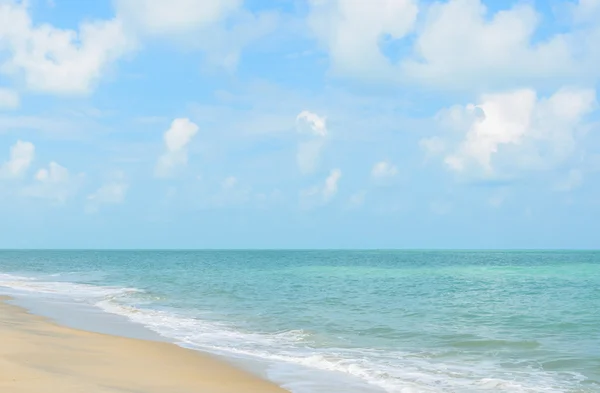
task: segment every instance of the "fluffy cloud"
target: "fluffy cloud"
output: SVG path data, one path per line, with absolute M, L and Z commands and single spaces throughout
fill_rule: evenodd
M 23 189 L 23 194 L 26 196 L 43 199 L 47 199 L 59 203 L 65 203 L 70 196 L 75 192 L 79 185 L 83 175 L 72 176 L 66 168 L 53 161 L 49 163 L 48 167 L 40 169 L 36 174 L 32 184 Z
M 390 63 L 381 51 L 380 45 L 383 38 L 399 39 L 405 36 L 412 28 L 417 16 L 418 9 L 415 0 L 377 0 L 367 1 L 345 0 L 311 0 L 308 23 L 323 47 L 328 50 L 333 70 L 339 74 L 353 76 L 364 76 L 382 74 L 388 75 L 390 71 Z
M 35 148 L 32 143 L 19 140 L 10 148 L 10 153 L 9 160 L 4 163 L 0 166 L 0 178 L 17 178 L 24 175 L 34 159 L 35 152 Z
M 0 72 L 23 80 L 26 87 L 31 90 L 59 94 L 83 94 L 91 91 L 109 67 L 119 59 L 133 51 L 145 40 L 154 37 L 165 37 L 174 38 L 179 42 L 205 52 L 207 61 L 230 69 L 236 66 L 242 48 L 274 30 L 279 20 L 275 12 L 251 13 L 243 9 L 241 0 L 208 0 L 200 2 L 192 0 L 157 1 L 149 0 L 115 0 L 116 16 L 111 19 L 82 22 L 77 30 L 57 28 L 49 24 L 34 24 L 30 15 L 29 2 L 21 2 L 14 0 L 1 0 L 0 5 Z M 14 97 L 10 96 L 9 104 L 14 107 Z M 4 101 L 0 93 L 0 107 Z
M 406 83 L 416 82 L 438 88 L 486 90 L 490 88 L 523 86 L 523 82 L 551 84 L 597 80 L 600 75 L 600 47 L 596 44 L 600 38 L 600 7 L 597 0 L 579 0 L 576 4 L 564 2 L 563 7 L 572 6 L 570 12 L 561 12 L 564 22 L 568 22 L 568 29 L 540 36 L 541 16 L 531 4 L 520 2 L 491 13 L 481 0 L 458 0 L 438 1 L 428 4 L 407 0 L 377 0 L 377 7 L 370 2 L 347 0 L 312 0 L 308 23 L 320 42 L 328 51 L 332 69 L 336 74 L 364 79 L 378 79 Z M 405 39 L 415 24 L 418 14 L 419 20 L 413 39 Z M 388 41 L 394 41 L 393 48 L 385 46 Z
M 300 197 L 301 205 L 306 208 L 330 202 L 337 193 L 338 189 L 338 183 L 342 175 L 341 169 L 333 169 L 321 185 L 316 185 L 308 189 L 301 191 Z
M 297 120 L 298 131 L 302 133 L 323 137 L 327 135 L 326 119 L 316 114 L 309 111 L 303 111 L 298 114 L 296 121 Z
M 26 85 L 31 90 L 54 93 L 77 94 L 89 92 L 108 66 L 133 48 L 133 43 L 128 37 L 120 20 L 116 19 L 101 21 L 85 22 L 81 24 L 78 31 L 56 28 L 48 24 L 34 25 L 29 14 L 27 2 L 17 3 L 9 0 L 0 3 L 0 52 L 1 56 L 0 71 L 9 75 L 23 77 Z
M 12 90 L 4 88 L 0 88 L 0 110 L 5 109 L 16 109 L 20 103 L 20 99 L 18 93 Z
M 124 202 L 129 186 L 126 180 L 125 175 L 121 172 L 117 172 L 99 188 L 93 193 L 87 196 L 87 201 L 86 210 L 89 212 L 97 212 L 101 205 L 114 204 L 120 204 Z
M 299 142 L 296 157 L 297 164 L 301 173 L 306 174 L 314 172 L 318 166 L 322 150 L 324 149 L 327 134 L 326 119 L 314 113 L 307 111 L 303 111 L 297 115 L 296 122 L 297 129 L 303 139 Z
M 457 87 L 462 84 L 486 84 L 490 78 L 500 77 L 511 78 L 531 78 L 560 76 L 576 70 L 570 42 L 567 36 L 558 35 L 534 45 L 532 42 L 540 17 L 530 5 L 519 4 L 510 9 L 500 11 L 490 16 L 485 6 L 478 0 L 452 0 L 444 3 L 434 3 L 428 11 L 414 47 L 415 56 L 421 60 L 410 60 L 403 64 L 403 70 L 413 77 L 427 83 Z M 460 20 L 460 28 L 457 28 L 456 20 Z
M 435 154 L 441 156 L 446 167 L 456 173 L 481 177 L 513 176 L 522 171 L 549 169 L 569 158 L 576 149 L 578 139 L 584 128 L 584 117 L 596 107 L 595 91 L 587 89 L 561 89 L 548 98 L 539 98 L 534 90 L 524 89 L 503 93 L 482 95 L 479 104 L 470 104 L 466 106 L 457 106 L 441 112 L 438 117 L 442 126 L 450 131 L 444 136 L 436 136 L 422 140 L 421 145 L 429 155 Z
M 191 141 L 198 131 L 198 126 L 186 118 L 179 118 L 172 121 L 170 128 L 164 133 L 165 151 L 159 159 L 154 173 L 159 177 L 167 177 L 172 175 L 178 167 L 185 166 L 188 160 L 188 146 Z

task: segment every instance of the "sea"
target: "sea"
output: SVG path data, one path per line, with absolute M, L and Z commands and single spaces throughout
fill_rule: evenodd
M 293 393 L 415 393 L 444 392 L 577 393 L 600 392 L 600 251 L 338 251 L 334 250 L 136 251 L 35 251 L 0 251 L 0 293 L 12 296 L 17 304 L 71 326 L 108 333 L 169 341 L 184 347 L 214 354 L 271 380 Z

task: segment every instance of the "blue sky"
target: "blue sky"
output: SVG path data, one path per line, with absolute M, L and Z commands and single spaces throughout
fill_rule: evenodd
M 600 71 L 600 1 L 382 0 L 274 0 L 113 0 L 83 1 L 67 0 L 0 1 L 0 248 L 597 248 L 600 213 L 600 145 L 597 89 Z

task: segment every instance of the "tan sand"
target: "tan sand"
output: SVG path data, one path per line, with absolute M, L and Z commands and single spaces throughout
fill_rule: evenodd
M 0 393 L 211 393 L 283 393 L 284 390 L 271 383 L 249 374 L 212 357 L 171 344 L 132 339 L 94 333 L 59 326 L 44 318 L 29 314 L 23 309 L 4 303 L 5 298 L 0 298 Z

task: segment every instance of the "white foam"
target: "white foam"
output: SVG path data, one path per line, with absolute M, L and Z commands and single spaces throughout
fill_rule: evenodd
M 98 304 L 105 311 L 127 316 L 133 321 L 141 324 L 164 336 L 175 340 L 184 346 L 225 355 L 279 362 L 350 376 L 390 393 L 477 392 L 486 391 L 520 393 L 563 393 L 565 389 L 557 384 L 556 375 L 537 370 L 533 381 L 531 372 L 505 372 L 500 377 L 493 379 L 487 376 L 502 374 L 494 364 L 479 364 L 475 367 L 459 364 L 438 363 L 413 357 L 409 353 L 379 351 L 371 349 L 316 348 L 310 345 L 311 335 L 303 331 L 293 331 L 269 334 L 243 331 L 224 324 L 175 315 L 171 312 L 155 310 L 144 310 L 104 300 Z
M 58 281 L 42 281 L 29 277 L 0 273 L 0 285 L 15 290 L 33 294 L 65 296 L 92 304 L 109 313 L 120 315 L 184 346 L 228 356 L 305 368 L 333 373 L 338 377 L 347 376 L 350 381 L 360 381 L 373 387 L 373 392 L 404 393 L 478 392 L 545 393 L 562 393 L 576 386 L 583 376 L 576 374 L 569 380 L 554 373 L 537 370 L 506 370 L 492 361 L 486 363 L 444 362 L 436 361 L 434 356 L 420 355 L 395 351 L 387 351 L 364 348 L 321 348 L 310 332 L 295 330 L 272 333 L 251 332 L 225 323 L 200 319 L 197 314 L 186 315 L 181 312 L 135 307 L 131 303 L 139 303 L 138 295 L 144 291 L 135 288 L 104 286 Z M 290 383 L 289 386 L 296 386 L 294 392 L 315 392 L 315 385 Z
M 20 281 L 30 281 L 34 280 L 34 278 L 22 276 L 19 276 L 11 274 L 4 273 L 0 273 L 0 286 L 4 286 L 4 282 L 8 282 L 15 281 L 15 282 Z
M 38 293 L 60 295 L 72 297 L 78 300 L 84 300 L 94 298 L 102 299 L 130 294 L 144 292 L 135 288 L 130 288 L 106 286 L 100 286 L 59 281 L 37 281 L 33 278 L 2 274 L 0 277 L 0 286 L 10 288 L 14 290 Z

